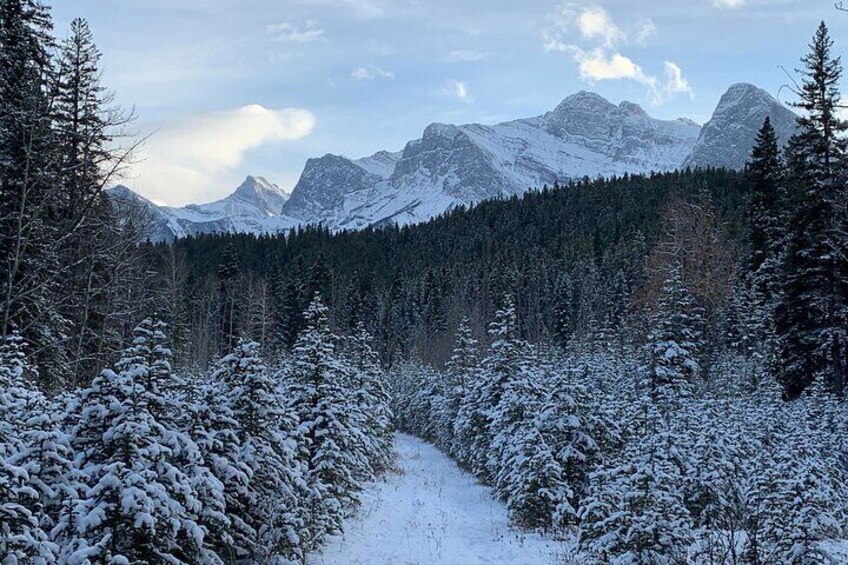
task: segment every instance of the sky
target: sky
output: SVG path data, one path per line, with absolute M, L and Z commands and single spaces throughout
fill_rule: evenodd
M 123 182 L 159 204 L 180 205 L 207 202 L 228 195 L 249 174 L 262 176 L 291 191 L 307 159 L 331 153 L 357 158 L 385 149 L 396 151 L 420 135 L 429 123 L 492 123 L 544 114 L 573 92 L 590 89 L 617 103 L 625 99 L 640 104 L 654 117 L 706 122 L 722 93 L 734 82 L 752 82 L 785 102 L 792 99 L 786 88 L 820 20 L 828 21 L 839 54 L 847 49 L 848 14 L 835 10 L 832 0 L 608 0 L 590 1 L 524 0 L 120 0 L 59 0 L 52 7 L 57 35 L 63 37 L 73 17 L 87 18 L 103 56 L 103 81 L 123 107 L 136 109 L 135 132 L 147 139 Z

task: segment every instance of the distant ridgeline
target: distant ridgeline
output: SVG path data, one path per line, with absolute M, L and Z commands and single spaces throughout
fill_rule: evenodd
M 150 247 L 159 271 L 177 274 L 181 288 L 170 320 L 175 334 L 187 335 L 181 353 L 186 361 L 204 363 L 213 355 L 220 332 L 222 308 L 210 306 L 225 300 L 236 333 L 263 337 L 267 348 L 282 350 L 291 345 L 302 325 L 302 313 L 317 290 L 328 300 L 336 325 L 350 328 L 362 319 L 377 338 L 385 363 L 412 356 L 440 364 L 449 356 L 457 323 L 466 316 L 480 337 L 506 294 L 515 296 L 522 335 L 530 340 L 564 344 L 573 338 L 586 336 L 610 323 L 620 332 L 638 332 L 643 311 L 661 286 L 663 266 L 679 244 L 693 257 L 686 267 L 704 305 L 713 316 L 730 294 L 735 264 L 744 249 L 746 178 L 742 173 L 713 169 L 577 182 L 561 187 L 548 187 L 506 200 L 488 201 L 469 209 L 457 209 L 424 224 L 336 233 L 320 227 L 306 227 L 286 236 L 258 236 L 246 234 L 200 235 Z M 709 241 L 717 247 L 709 252 L 713 266 L 694 256 Z

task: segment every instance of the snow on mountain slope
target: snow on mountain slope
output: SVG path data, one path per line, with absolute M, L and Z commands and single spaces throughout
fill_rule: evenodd
M 593 93 L 578 91 L 545 115 L 493 125 L 470 124 L 466 125 L 430 124 L 419 139 L 408 142 L 401 152 L 384 151 L 356 160 L 332 154 L 308 160 L 291 196 L 261 177 L 249 177 L 231 196 L 208 204 L 158 208 L 147 200 L 145 206 L 156 207 L 155 239 L 170 239 L 198 233 L 223 232 L 273 233 L 300 225 L 321 223 L 334 230 L 353 229 L 394 224 L 405 225 L 426 221 L 459 205 L 469 205 L 484 200 L 521 194 L 528 189 L 579 178 L 668 171 L 688 166 L 741 168 L 748 158 L 755 136 L 766 116 L 770 116 L 783 143 L 795 130 L 795 115 L 766 92 L 750 84 L 735 84 L 722 96 L 709 122 L 702 128 L 689 119 L 661 120 L 650 117 L 640 106 L 626 101 L 616 105 Z
M 143 207 L 147 210 L 152 225 L 150 238 L 155 241 L 169 241 L 177 238 L 206 233 L 228 232 L 237 233 L 274 233 L 295 227 L 299 222 L 282 214 L 282 210 L 290 195 L 262 177 L 249 176 L 230 196 L 208 204 L 190 204 L 182 208 L 158 206 L 124 186 L 117 186 L 107 192 L 113 199 Z
M 769 116 L 781 144 L 785 144 L 796 131 L 796 115 L 768 93 L 750 84 L 740 83 L 732 85 L 722 97 L 709 122 L 705 124 L 691 155 L 683 163 L 684 167 L 722 167 L 736 169 L 742 168 L 746 162 L 765 117 Z
M 567 98 L 554 110 L 542 116 L 489 126 L 477 124 L 464 125 L 430 124 L 420 139 L 409 142 L 400 154 L 382 153 L 357 161 L 331 155 L 309 162 L 284 209 L 285 214 L 307 222 L 323 223 L 334 229 L 357 229 L 380 223 L 408 224 L 426 220 L 457 205 L 519 194 L 531 188 L 575 178 L 670 170 L 676 168 L 692 149 L 700 131 L 699 126 L 687 120 L 662 121 L 652 118 L 635 104 L 625 102 L 617 106 L 592 93 L 581 92 Z

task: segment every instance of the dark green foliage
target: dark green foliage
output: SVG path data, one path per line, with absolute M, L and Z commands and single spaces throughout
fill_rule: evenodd
M 618 325 L 631 310 L 630 297 L 646 283 L 645 256 L 654 248 L 664 229 L 663 215 L 670 198 L 695 200 L 701 187 L 709 186 L 717 215 L 730 245 L 744 237 L 743 211 L 749 177 L 736 173 L 718 170 L 703 170 L 606 180 L 580 181 L 561 187 L 531 191 L 522 198 L 485 202 L 470 209 L 456 209 L 427 224 L 332 234 L 322 227 L 305 227 L 285 236 L 207 235 L 188 238 L 173 244 L 187 258 L 194 291 L 210 279 L 218 285 L 217 270 L 228 247 L 237 254 L 243 277 L 256 276 L 273 281 L 276 316 L 273 349 L 290 348 L 303 326 L 302 314 L 318 286 L 331 307 L 334 325 L 345 329 L 362 320 L 379 343 L 382 361 L 389 363 L 414 354 L 429 362 L 444 363 L 451 354 L 453 330 L 466 315 L 472 328 L 483 329 L 507 291 L 515 296 L 521 336 L 532 341 L 549 340 L 561 343 L 587 332 L 592 319 L 599 325 Z M 169 250 L 164 244 L 152 246 L 165 264 Z
M 844 208 L 848 175 L 845 132 L 848 124 L 837 116 L 840 94 L 837 87 L 842 74 L 841 61 L 832 54 L 833 43 L 823 22 L 816 33 L 808 55 L 803 58 L 803 81 L 796 106 L 805 112 L 799 120 L 799 132 L 790 142 L 787 159 L 790 166 L 788 183 L 790 215 L 783 268 L 783 296 L 777 315 L 776 325 L 781 345 L 781 366 L 787 397 L 794 398 L 816 379 L 820 379 L 833 391 L 840 395 L 844 392 L 846 357 L 848 353 L 848 263 L 844 256 L 846 219 Z
M 776 132 L 767 117 L 757 137 L 756 144 L 751 153 L 751 160 L 746 169 L 752 180 L 748 205 L 749 223 L 749 270 L 754 274 L 771 264 L 779 251 L 778 244 L 782 235 L 783 225 L 781 214 L 781 200 L 780 195 L 783 167 Z M 762 284 L 763 291 L 771 290 L 774 281 Z

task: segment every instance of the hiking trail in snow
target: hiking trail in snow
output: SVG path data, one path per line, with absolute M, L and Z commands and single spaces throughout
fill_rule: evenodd
M 383 479 L 369 486 L 362 496 L 362 504 L 355 515 L 346 521 L 344 535 L 331 537 L 325 547 L 309 557 L 308 564 L 314 565 L 541 565 L 565 562 L 566 544 L 534 533 L 523 532 L 510 526 L 506 508 L 503 504 L 493 499 L 489 489 L 479 484 L 474 477 L 460 470 L 456 464 L 434 447 L 412 436 L 397 433 L 396 439 L 399 473 L 390 473 Z

